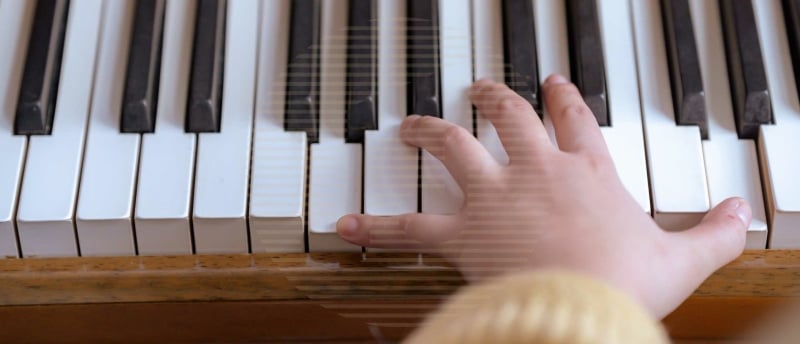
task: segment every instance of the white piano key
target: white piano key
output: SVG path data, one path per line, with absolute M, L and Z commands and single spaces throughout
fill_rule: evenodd
M 309 252 L 330 251 L 361 251 L 361 247 L 346 242 L 336 234 L 335 224 L 340 216 L 351 213 L 361 213 L 362 181 L 362 144 L 345 143 L 344 134 L 345 106 L 345 85 L 347 44 L 348 0 L 327 0 L 322 3 L 320 107 L 320 129 L 319 144 L 311 144 L 309 192 L 309 225 L 308 232 Z
M 288 36 L 290 0 L 275 0 L 262 3 L 261 14 L 261 36 L 259 60 L 255 123 L 252 162 L 250 194 L 250 235 L 252 252 L 305 252 L 304 220 L 307 147 L 307 136 L 305 132 L 292 132 L 284 130 L 283 121 L 287 63 Z
M 18 255 L 17 240 L 15 230 L 14 215 L 27 142 L 27 138 L 23 136 L 14 136 L 13 129 L 16 105 L 22 73 L 27 41 L 35 3 L 25 0 L 8 0 L 0 3 L 0 22 L 4 26 L 0 33 L 0 44 L 4 49 L 0 54 L 0 148 L 0 195 L 0 258 Z
M 474 47 L 474 80 L 489 79 L 500 82 L 504 81 L 503 31 L 501 7 L 502 0 L 472 0 Z M 500 141 L 495 128 L 486 117 L 477 111 L 475 118 L 476 124 L 477 138 L 496 160 L 502 164 L 507 164 L 509 160 L 508 155 Z
M 364 145 L 364 214 L 383 216 L 416 213 L 418 209 L 418 190 L 417 186 L 418 172 L 418 149 L 402 142 L 399 135 L 400 127 L 407 114 L 406 99 L 406 31 L 404 18 L 406 13 L 406 0 L 383 0 L 378 2 L 378 70 L 378 117 L 379 129 L 366 131 Z M 395 249 L 382 249 L 366 248 L 367 251 L 375 252 L 386 251 L 399 251 Z
M 609 105 L 612 127 L 601 128 L 618 173 L 628 191 L 646 212 L 650 212 L 650 203 L 638 97 L 638 89 L 636 71 L 630 67 L 635 65 L 633 39 L 631 35 L 628 1 L 598 1 L 598 10 L 603 36 Z M 534 3 L 537 40 L 537 49 L 539 56 L 540 78 L 542 82 L 551 74 L 557 73 L 569 77 L 570 73 L 565 4 L 563 0 L 544 1 L 540 0 L 532 0 Z M 545 111 L 544 124 L 555 145 L 555 136 L 549 114 Z
M 22 256 L 77 256 L 78 251 L 73 222 L 86 125 L 88 119 L 101 21 L 103 4 L 102 0 L 75 0 L 70 2 L 69 19 L 67 23 L 58 95 L 51 135 L 30 137 L 24 178 L 21 189 L 17 219 Z
M 609 0 L 607 1 L 598 1 L 598 11 L 601 27 L 605 60 L 608 100 L 611 126 L 601 128 L 621 181 L 633 198 L 648 214 L 651 210 L 649 185 L 648 180 L 639 96 L 631 15 L 630 0 Z
M 189 211 L 190 211 L 193 180 L 196 134 L 184 133 L 184 123 L 194 22 L 195 0 L 169 0 L 167 5 L 163 38 L 162 61 L 155 133 L 143 135 L 142 142 L 135 211 L 135 227 L 138 250 L 140 255 L 175 254 L 192 254 L 192 248 Z
M 709 189 L 710 203 L 715 205 L 730 197 L 737 196 L 745 198 L 751 204 L 753 218 L 747 234 L 747 248 L 766 248 L 767 225 L 760 181 L 758 164 L 754 140 L 738 140 L 734 122 L 721 27 L 719 11 L 717 1 L 691 0 L 690 6 L 697 41 L 702 43 L 698 45 L 698 56 L 700 60 L 709 117 L 709 139 L 702 141 Z
M 653 201 L 654 219 L 663 228 L 671 230 L 679 230 L 688 228 L 698 223 L 709 209 L 708 191 L 700 132 L 697 126 L 676 126 L 670 89 L 670 83 L 661 13 L 659 0 L 632 1 L 639 76 L 644 126 Z
M 796 149 L 800 146 L 800 110 L 785 27 L 784 19 L 780 2 L 774 1 L 757 1 L 753 3 L 764 60 L 775 123 L 774 125 L 762 125 L 759 144 L 764 184 L 767 196 L 767 209 L 771 216 L 771 233 L 769 237 L 769 247 L 781 249 L 800 248 L 800 182 L 800 162 Z
M 96 74 L 81 180 L 76 223 L 82 256 L 110 256 L 135 255 L 132 221 L 133 204 L 140 140 L 140 134 L 122 134 L 119 129 L 121 104 L 135 0 L 108 1 L 104 10 L 104 20 L 99 49 L 98 66 Z
M 570 77 L 570 62 L 567 31 L 566 12 L 566 5 L 564 0 L 532 0 L 535 16 L 536 36 L 539 67 L 539 76 L 542 83 L 550 75 L 556 73 L 568 78 Z M 545 110 L 543 116 L 543 123 L 554 146 L 557 147 L 555 132 L 550 114 Z
M 248 245 L 246 216 L 250 161 L 250 153 L 255 94 L 257 66 L 259 15 L 259 0 L 229 0 L 228 5 L 225 50 L 225 62 L 220 133 L 199 133 L 197 153 L 193 222 L 196 253 L 248 253 Z
M 443 119 L 465 128 L 471 133 L 473 126 L 472 105 L 468 95 L 468 91 L 473 81 L 472 61 L 471 12 L 471 6 L 465 6 L 463 0 L 439 0 L 439 23 L 440 27 L 439 36 L 441 87 L 441 97 L 440 102 Z M 421 208 L 423 213 L 448 214 L 457 213 L 463 205 L 464 197 L 463 192 L 442 163 L 427 151 L 423 151 L 421 166 Z
M 365 131 L 364 158 L 364 192 L 365 214 L 376 215 L 394 215 L 417 212 L 417 174 L 418 168 L 417 149 L 402 142 L 399 136 L 399 129 L 406 116 L 406 97 L 405 76 L 406 56 L 405 58 L 406 41 L 404 17 L 406 12 L 405 0 L 383 0 L 378 3 L 379 18 L 378 39 L 379 44 L 378 103 L 379 131 Z

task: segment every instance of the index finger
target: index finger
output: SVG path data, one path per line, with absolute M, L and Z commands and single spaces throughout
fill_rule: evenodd
M 496 130 L 504 148 L 508 154 L 510 161 L 513 165 L 514 160 L 527 160 L 536 152 L 542 149 L 552 149 L 553 146 L 539 117 L 528 101 L 504 84 L 494 82 L 490 80 L 481 80 L 474 83 L 470 91 L 470 97 L 478 111 L 490 121 Z

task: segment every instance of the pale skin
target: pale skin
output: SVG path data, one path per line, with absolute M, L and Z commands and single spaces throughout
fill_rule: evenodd
M 508 164 L 498 163 L 471 133 L 453 124 L 434 117 L 409 116 L 402 124 L 400 135 L 404 142 L 430 152 L 443 163 L 463 192 L 465 202 L 459 213 L 450 215 L 412 214 L 393 216 L 346 215 L 338 220 L 337 229 L 340 236 L 351 243 L 371 247 L 418 249 L 439 254 L 451 261 L 471 283 L 512 271 L 542 269 L 568 269 L 592 276 L 622 290 L 639 302 L 655 317 L 663 318 L 688 297 L 709 275 L 741 254 L 745 244 L 746 230 L 751 220 L 751 208 L 742 198 L 729 198 L 709 211 L 699 224 L 684 231 L 672 232 L 663 231 L 630 195 L 622 184 L 596 121 L 576 87 L 560 76 L 549 76 L 543 85 L 544 102 L 555 131 L 557 146 L 552 143 L 543 124 L 530 105 L 505 85 L 488 80 L 477 81 L 470 90 L 470 98 L 480 114 L 492 122 L 508 155 Z

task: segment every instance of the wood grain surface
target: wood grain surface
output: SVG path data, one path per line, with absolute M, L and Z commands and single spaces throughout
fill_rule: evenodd
M 295 340 L 390 341 L 400 339 L 416 326 L 438 303 L 464 284 L 460 274 L 440 258 L 403 254 L 265 254 L 197 256 L 30 259 L 0 259 L 0 342 L 17 341 L 151 341 L 188 342 L 201 341 L 250 342 Z M 738 259 L 715 273 L 677 310 L 663 321 L 675 339 L 735 339 L 755 326 L 767 315 L 791 303 L 800 295 L 800 252 L 788 250 L 758 250 L 746 252 Z

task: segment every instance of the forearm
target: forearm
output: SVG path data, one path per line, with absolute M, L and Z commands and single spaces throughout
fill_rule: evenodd
M 407 343 L 512 343 L 516 342 L 537 343 L 667 343 L 668 338 L 660 322 L 650 316 L 648 312 L 632 298 L 619 290 L 590 277 L 562 270 L 539 270 L 532 272 L 518 273 L 466 287 L 456 294 L 436 312 L 414 333 L 407 339 Z

